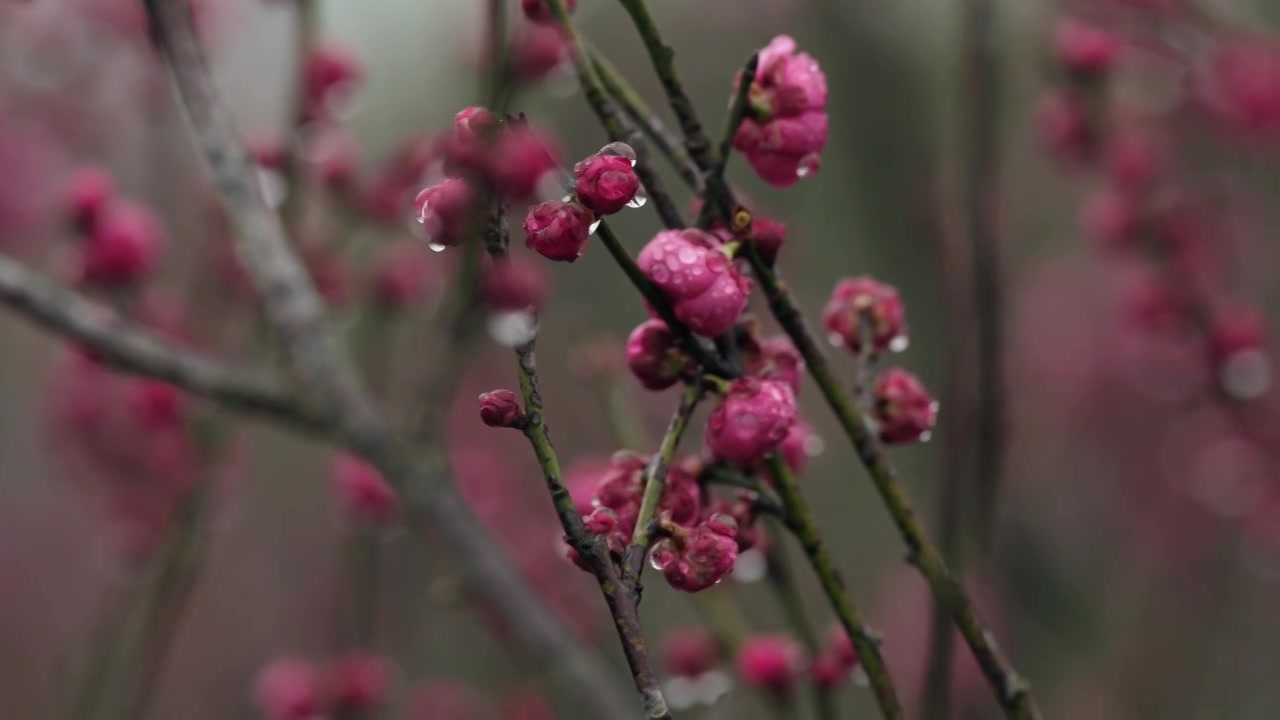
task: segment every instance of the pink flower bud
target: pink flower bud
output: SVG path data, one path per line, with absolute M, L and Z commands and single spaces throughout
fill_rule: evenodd
M 517 397 L 512 391 L 504 389 L 498 389 L 480 394 L 479 399 L 481 421 L 491 427 L 518 427 L 525 417 L 524 412 Z
M 91 166 L 78 168 L 69 179 L 66 186 L 67 207 L 73 224 L 78 232 L 88 234 L 94 230 L 99 219 L 116 195 L 116 187 L 114 179 L 103 169 Z
M 81 281 L 91 285 L 116 287 L 136 284 L 150 274 L 158 261 L 164 238 L 159 222 L 151 210 L 141 205 L 126 201 L 120 201 L 111 205 L 101 217 L 94 230 L 84 241 L 81 259 Z
M 644 471 L 648 463 L 648 458 L 629 451 L 622 451 L 612 456 L 609 466 L 600 476 L 595 489 L 594 502 L 596 506 L 610 509 L 617 514 L 622 532 L 628 539 L 634 530 L 644 490 Z M 685 467 L 684 463 L 677 463 L 669 468 L 666 486 L 659 502 L 659 513 L 664 515 L 675 525 L 687 526 L 697 522 L 701 510 L 700 493 L 696 473 Z
M 261 136 L 249 139 L 246 143 L 246 148 L 252 162 L 259 167 L 270 170 L 283 171 L 289 165 L 291 158 L 291 152 L 289 147 L 283 140 L 276 136 Z
M 629 158 L 619 155 L 595 154 L 575 164 L 574 171 L 576 182 L 575 191 L 578 201 L 587 208 L 600 215 L 614 214 L 623 209 L 635 197 L 640 185 Z
M 291 658 L 282 658 L 273 661 L 259 672 L 255 685 L 254 695 L 258 708 L 266 720 L 311 720 L 322 712 L 321 688 L 317 672 L 311 665 L 302 660 Z
M 1036 110 L 1036 121 L 1038 133 L 1042 143 L 1051 155 L 1061 162 L 1069 164 L 1079 164 L 1095 158 L 1099 141 L 1098 132 L 1082 99 L 1073 92 L 1063 91 L 1051 91 L 1042 96 Z
M 1105 187 L 1095 192 L 1086 202 L 1081 211 L 1081 223 L 1089 236 L 1108 249 L 1118 249 L 1131 248 L 1140 238 L 1140 210 L 1138 198 L 1132 193 L 1117 187 Z
M 660 543 L 654 550 L 654 562 L 659 565 L 664 576 L 674 589 L 686 592 L 698 592 L 711 587 L 733 571 L 738 552 L 738 545 L 735 539 L 736 524 L 732 518 L 724 515 L 714 515 L 705 522 Z
M 748 638 L 739 648 L 736 661 L 737 670 L 744 682 L 778 697 L 788 697 L 795 688 L 797 679 L 804 668 L 806 660 L 802 647 L 788 636 L 764 634 Z
M 884 371 L 876 381 L 873 391 L 874 401 L 874 415 L 879 425 L 879 434 L 884 443 L 899 444 L 926 440 L 935 423 L 938 410 L 938 404 L 923 385 L 914 375 L 903 369 L 895 367 Z
M 583 523 L 588 533 L 594 536 L 605 538 L 608 549 L 611 553 L 620 554 L 624 552 L 630 540 L 630 533 L 623 528 L 616 512 L 606 507 L 597 507 L 583 517 Z M 570 545 L 566 536 L 567 556 L 580 570 L 591 572 L 590 566 L 583 561 L 576 548 Z
M 841 344 L 854 353 L 860 352 L 864 333 L 863 324 L 867 326 L 873 349 L 877 351 L 889 350 L 896 351 L 905 348 L 908 336 L 903 303 L 897 290 L 868 276 L 841 279 L 835 286 L 831 296 L 823 311 L 823 324 L 833 344 Z
M 1260 312 L 1250 305 L 1235 303 L 1220 308 L 1215 312 L 1210 329 L 1210 341 L 1214 356 L 1222 360 L 1241 352 L 1260 349 L 1264 346 L 1266 333 L 1264 320 Z
M 788 338 L 784 336 L 757 339 L 754 335 L 748 339 L 740 342 L 740 349 L 747 374 L 758 377 L 781 380 L 787 383 L 795 393 L 799 393 L 805 370 L 805 364 L 802 357 Z
M 678 347 L 671 331 L 662 320 L 650 319 L 635 328 L 627 339 L 626 354 L 627 365 L 644 388 L 651 390 L 662 390 L 672 386 L 679 381 L 688 364 L 688 359 Z
M 778 117 L 762 125 L 750 118 L 745 119 L 734 137 L 734 148 L 743 153 L 747 161 L 764 181 L 774 187 L 783 188 L 790 187 L 803 178 L 816 174 L 821 165 L 821 153 L 827 144 L 829 132 L 829 121 L 826 112 L 812 112 L 795 117 Z
M 578 203 L 554 201 L 540 204 L 531 208 L 524 222 L 524 228 L 527 234 L 526 246 L 553 261 L 574 262 L 584 253 L 591 233 L 591 228 L 596 219 L 592 212 Z
M 328 671 L 328 682 L 331 700 L 338 710 L 354 712 L 368 711 L 383 705 L 387 700 L 391 685 L 392 667 L 386 658 L 373 654 L 356 652 L 346 654 L 334 660 Z
M 818 655 L 811 664 L 810 671 L 814 685 L 825 693 L 836 689 L 850 677 L 850 669 L 846 667 L 835 657 L 831 653 L 823 652 Z
M 548 286 L 547 273 L 543 266 L 523 255 L 509 254 L 504 262 L 489 262 L 483 267 L 480 279 L 479 294 L 482 303 L 490 310 L 522 310 L 539 307 L 546 297 Z
M 423 189 L 414 200 L 415 212 L 430 243 L 441 246 L 455 246 L 462 243 L 468 236 L 476 213 L 474 194 L 469 184 L 461 179 L 449 178 L 436 185 Z
M 363 69 L 357 58 L 346 49 L 331 45 L 323 45 L 313 49 L 307 58 L 302 69 L 305 94 L 305 113 L 311 119 L 327 117 L 333 114 L 335 103 L 346 90 L 360 81 L 363 75 Z
M 786 436 L 780 444 L 779 449 L 788 467 L 796 474 L 803 473 L 809 462 L 811 445 L 819 440 L 808 424 L 803 419 L 798 419 L 788 431 Z
M 778 447 L 797 418 L 797 412 L 794 393 L 785 382 L 746 377 L 732 381 L 720 402 L 708 418 L 705 439 L 708 448 L 718 457 L 743 467 L 752 466 Z
M 1208 91 L 1211 102 L 1223 120 L 1246 132 L 1272 137 L 1280 133 L 1280 48 L 1274 45 L 1257 41 L 1237 41 L 1219 48 L 1214 58 Z
M 695 332 L 707 336 L 717 336 L 731 329 L 747 305 L 751 284 L 720 250 L 713 235 L 697 230 L 668 230 L 660 232 L 642 249 L 637 258 L 637 264 L 671 302 L 677 318 Z
M 341 453 L 334 459 L 333 472 L 335 492 L 341 509 L 347 518 L 365 525 L 383 525 L 395 520 L 399 513 L 399 499 L 396 492 L 385 480 L 378 470 L 357 457 Z
M 494 150 L 493 159 L 493 179 L 505 198 L 511 202 L 523 202 L 535 196 L 546 178 L 559 172 L 559 149 L 553 139 L 533 128 L 527 123 L 509 125 L 506 132 L 501 134 Z
M 717 667 L 720 660 L 720 647 L 713 633 L 703 627 L 683 627 L 672 630 L 665 639 L 663 647 L 663 660 L 669 674 L 676 677 L 696 678 Z
M 1105 163 L 1108 177 L 1114 186 L 1135 192 L 1147 189 L 1168 165 L 1168 150 L 1162 138 L 1150 132 L 1131 128 L 1115 132 L 1111 135 L 1105 153 Z
M 387 312 L 401 312 L 427 301 L 434 288 L 434 273 L 426 249 L 417 243 L 392 245 L 382 248 L 374 260 L 372 296 L 378 307 Z
M 734 140 L 734 147 L 743 153 L 762 179 L 776 187 L 787 187 L 817 171 L 820 165 L 820 153 L 825 147 L 828 136 L 828 119 L 826 111 L 828 91 L 826 78 L 815 59 L 806 53 L 798 52 L 794 40 L 787 36 L 778 36 L 760 52 L 757 74 L 749 92 L 749 117 L 744 120 Z M 738 77 L 735 86 L 743 80 Z
M 525 16 L 532 22 L 541 24 L 554 23 L 555 19 L 547 0 L 521 0 L 521 6 Z M 576 12 L 577 0 L 563 0 L 566 11 L 570 14 Z
M 779 253 L 787 238 L 787 227 L 782 223 L 768 218 L 754 217 L 751 224 L 750 236 L 753 243 L 766 263 L 771 265 L 775 264 Z
M 827 80 L 817 61 L 807 53 L 799 52 L 795 41 L 790 36 L 781 35 L 774 38 L 771 43 L 760 51 L 757 72 L 749 96 L 752 113 L 758 119 L 765 122 L 776 117 L 795 117 L 811 112 L 822 112 L 826 109 L 828 97 Z M 735 88 L 742 81 L 740 77 L 735 79 Z
M 510 62 L 513 75 L 526 82 L 538 81 L 566 62 L 569 58 L 570 46 L 563 29 L 557 25 L 524 24 L 514 33 L 510 48 Z
M 142 380 L 133 384 L 128 402 L 130 414 L 140 429 L 151 432 L 181 429 L 184 420 L 185 410 L 184 398 L 181 391 L 174 386 L 164 382 L 149 380 Z
M 452 174 L 474 173 L 484 176 L 489 174 L 494 145 L 502 128 L 502 119 L 495 113 L 483 107 L 469 107 L 456 114 L 454 121 L 454 131 L 444 144 L 447 171 Z
M 847 668 L 851 668 L 859 664 L 859 658 L 851 637 L 843 625 L 837 622 L 832 624 L 828 631 L 824 650 L 842 665 Z
M 349 189 L 355 180 L 359 162 L 359 148 L 353 136 L 336 128 L 317 133 L 312 139 L 306 154 L 309 162 L 313 167 L 320 182 L 328 189 L 338 191 Z
M 1071 73 L 1082 76 L 1094 76 L 1105 72 L 1113 66 L 1120 52 L 1121 47 L 1117 38 L 1106 32 L 1091 26 L 1069 19 L 1060 21 L 1055 31 L 1054 44 L 1058 61 Z

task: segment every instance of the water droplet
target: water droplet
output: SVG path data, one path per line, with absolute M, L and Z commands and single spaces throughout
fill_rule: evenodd
M 828 334 L 827 339 L 829 344 L 834 347 L 840 347 L 844 342 L 843 336 L 840 333 L 832 333 Z
M 805 440 L 803 448 L 805 453 L 808 457 L 819 457 L 825 450 L 825 440 L 819 436 L 814 434 L 808 436 Z
M 439 253 L 445 250 L 447 246 L 438 243 L 428 242 L 428 247 L 431 251 Z
M 624 142 L 612 142 L 602 147 L 598 154 L 602 155 L 626 157 L 633 167 L 636 163 L 637 156 L 633 148 L 628 144 Z
M 656 570 L 661 571 L 665 569 L 674 558 L 674 554 L 664 542 L 654 547 L 650 554 L 649 559 L 650 565 Z
M 589 235 L 594 235 L 599 227 L 603 219 L 598 217 L 589 227 Z
M 696 250 L 690 247 L 682 247 L 678 252 L 677 257 L 679 262 L 686 264 L 693 264 L 698 260 L 699 254 Z
M 869 680 L 864 669 L 860 663 L 854 669 L 851 675 L 851 678 L 854 685 L 864 688 L 869 686 Z
M 670 272 L 664 264 L 654 264 L 650 270 L 650 276 L 653 281 L 660 284 L 666 283 L 670 277 Z
M 731 680 L 728 674 L 719 670 L 709 670 L 697 678 L 696 684 L 700 690 L 701 702 L 706 705 L 712 705 L 729 692 L 732 686 Z
M 887 348 L 892 352 L 904 352 L 909 346 L 909 337 L 905 335 L 899 335 L 890 340 Z
M 264 199 L 271 208 L 279 208 L 285 200 L 288 194 L 288 184 L 283 174 L 277 171 L 268 168 L 258 167 L 257 172 Z
M 923 431 L 919 437 L 919 442 L 923 444 L 929 442 L 932 437 L 932 431 Z
M 490 336 L 493 340 L 503 346 L 512 348 L 527 344 L 536 338 L 539 327 L 537 316 L 535 312 L 528 310 L 517 310 L 494 313 L 487 318 L 487 329 Z
M 640 186 L 631 200 L 627 203 L 627 207 L 630 208 L 636 209 L 644 207 L 648 199 L 647 194 L 642 186 Z
M 821 158 L 817 153 L 803 156 L 798 164 L 796 173 L 798 178 L 805 178 L 815 173 L 820 169 L 821 163 Z
M 1238 400 L 1256 400 L 1270 389 L 1272 378 L 1270 359 L 1265 351 L 1257 348 L 1252 348 L 1239 351 L 1229 356 L 1222 365 L 1219 372 L 1220 383 L 1226 392 Z
M 683 676 L 675 676 L 668 681 L 664 688 L 668 705 L 674 710 L 686 710 L 701 702 L 701 696 L 696 687 L 693 679 Z
M 733 580 L 739 583 L 754 583 L 763 580 L 767 571 L 767 560 L 764 554 L 758 548 L 752 548 L 738 555 L 732 573 Z

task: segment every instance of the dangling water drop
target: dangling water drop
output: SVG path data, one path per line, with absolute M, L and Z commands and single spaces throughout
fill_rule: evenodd
M 805 453 L 808 457 L 819 457 L 825 450 L 825 440 L 821 437 L 817 435 L 810 435 L 805 440 L 803 448 Z
M 797 167 L 796 174 L 798 178 L 805 178 L 815 173 L 820 169 L 821 163 L 821 157 L 817 154 L 810 154 L 801 158 Z
M 432 242 L 428 242 L 428 247 L 431 251 L 439 253 L 444 251 L 447 246 L 437 243 Z
M 273 208 L 279 208 L 285 200 L 289 191 L 288 183 L 283 175 L 279 172 L 268 168 L 258 167 L 257 172 L 264 198 L 268 205 Z
M 539 327 L 536 313 L 530 310 L 518 310 L 493 313 L 487 318 L 487 330 L 491 338 L 496 342 L 506 347 L 513 348 L 528 344 L 536 337 Z
M 760 581 L 766 576 L 768 563 L 765 555 L 755 547 L 739 554 L 734 564 L 732 577 L 736 582 L 746 584 Z
M 834 347 L 840 347 L 843 343 L 843 337 L 840 333 L 831 333 L 827 335 L 827 340 L 830 345 Z
M 603 219 L 604 218 L 597 218 L 589 227 L 589 235 L 593 235 L 595 234 Z
M 909 337 L 905 335 L 898 335 L 891 340 L 888 345 L 888 349 L 892 352 L 904 352 L 909 346 Z
M 627 207 L 635 209 L 642 208 L 647 202 L 648 198 L 643 186 L 639 186 L 633 198 L 627 203 Z
M 919 442 L 922 444 L 926 443 L 930 441 L 932 437 L 932 431 L 924 431 L 919 437 Z

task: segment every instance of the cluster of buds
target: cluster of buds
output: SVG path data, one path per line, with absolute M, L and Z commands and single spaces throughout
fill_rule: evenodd
M 363 713 L 373 711 L 385 704 L 391 690 L 393 675 L 391 664 L 385 658 L 365 653 L 353 652 L 338 657 L 327 663 L 321 664 L 294 657 L 283 657 L 272 661 L 259 672 L 254 689 L 254 699 L 265 720 L 309 720 L 334 713 Z
M 526 246 L 553 261 L 574 262 L 584 253 L 590 236 L 602 218 L 618 212 L 627 207 L 639 207 L 644 201 L 643 190 L 634 170 L 635 152 L 625 143 L 616 142 L 605 146 L 598 152 L 574 165 L 574 188 L 572 194 L 562 200 L 543 203 L 531 208 L 524 222 Z
M 739 648 L 736 659 L 736 666 L 739 675 L 745 683 L 781 701 L 789 700 L 794 692 L 799 678 L 805 670 L 808 662 L 804 648 L 789 636 L 773 634 L 760 634 L 746 639 Z
M 666 230 L 658 233 L 637 255 L 637 265 L 662 293 L 672 307 L 675 317 L 696 333 L 711 337 L 718 336 L 732 329 L 747 305 L 752 285 L 732 259 L 734 244 L 722 245 L 712 233 L 693 229 L 683 230 Z
M 119 197 L 113 179 L 104 170 L 86 166 L 73 174 L 67 185 L 67 210 L 78 239 L 74 277 L 80 284 L 107 289 L 131 288 L 148 278 L 154 271 L 165 243 L 165 235 L 157 215 L 144 205 Z
M 796 398 L 792 386 L 784 381 L 749 377 L 733 380 L 724 391 L 719 403 L 709 416 L 706 424 L 705 441 L 708 448 L 717 458 L 743 468 L 753 467 L 780 446 L 797 420 Z
M 738 553 L 738 544 L 735 538 L 737 531 L 736 521 L 727 515 L 715 514 L 690 529 L 672 523 L 664 527 L 668 535 L 654 547 L 651 556 L 652 563 L 674 589 L 686 592 L 698 592 L 709 588 L 733 572 Z
M 730 690 L 729 678 L 720 668 L 722 661 L 722 649 L 718 640 L 709 630 L 697 626 L 677 628 L 669 633 L 663 644 L 662 657 L 670 679 L 665 688 L 668 701 L 673 708 L 679 710 L 700 705 L 712 705 Z
M 760 52 L 757 72 L 748 92 L 748 111 L 733 140 L 733 144 L 764 181 L 775 187 L 787 187 L 816 172 L 820 166 L 820 156 L 828 141 L 829 121 L 826 109 L 828 97 L 826 77 L 813 57 L 798 50 L 792 37 L 781 35 Z M 739 76 L 735 83 L 735 91 L 743 79 Z
M 810 670 L 814 683 L 825 691 L 833 690 L 848 679 L 860 662 L 851 638 L 843 626 L 837 623 L 832 626 L 824 645 L 814 658 Z

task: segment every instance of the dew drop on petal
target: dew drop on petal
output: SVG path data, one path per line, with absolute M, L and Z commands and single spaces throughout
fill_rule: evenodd
M 757 548 L 752 548 L 739 554 L 735 561 L 732 576 L 737 583 L 755 583 L 764 579 L 767 569 L 767 560 L 764 554 Z
M 598 218 L 589 226 L 589 235 L 594 235 L 602 222 L 603 218 Z
M 660 284 L 665 283 L 670 277 L 670 272 L 664 264 L 656 264 L 651 267 L 650 274 L 652 280 Z
M 909 337 L 906 335 L 899 335 L 890 340 L 887 348 L 892 352 L 904 352 L 909 346 Z
M 431 251 L 439 253 L 445 250 L 447 246 L 437 243 L 429 242 L 427 246 Z
M 932 437 L 932 431 L 923 431 L 919 437 L 918 441 L 923 444 L 929 442 Z
M 830 345 L 834 347 L 840 347 L 843 343 L 843 337 L 840 333 L 831 333 L 827 335 L 827 340 Z
M 628 144 L 624 142 L 612 142 L 602 147 L 598 154 L 602 155 L 613 156 L 618 156 L 627 158 L 633 167 L 636 163 L 637 156 L 633 148 Z
M 627 207 L 630 208 L 636 209 L 644 207 L 648 199 L 647 194 L 642 186 L 636 189 L 637 190 L 632 199 L 627 203 Z
M 821 157 L 817 154 L 809 154 L 800 159 L 796 172 L 798 178 L 805 178 L 815 173 L 820 169 L 821 163 Z
M 816 435 L 809 435 L 805 440 L 803 448 L 805 454 L 809 457 L 819 457 L 825 450 L 825 441 L 822 437 Z
M 512 348 L 524 345 L 536 338 L 539 327 L 536 313 L 529 310 L 518 310 L 493 313 L 487 318 L 487 329 L 490 336 L 493 340 L 503 346 Z

